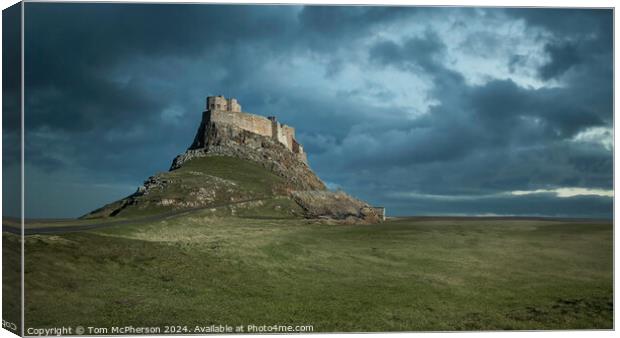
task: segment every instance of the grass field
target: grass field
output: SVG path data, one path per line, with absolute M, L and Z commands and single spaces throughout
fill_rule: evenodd
M 371 331 L 547 329 L 612 329 L 612 223 L 566 221 L 474 219 L 395 219 L 379 225 L 335 225 L 314 223 L 301 219 L 254 218 L 249 211 L 239 217 L 218 216 L 212 212 L 201 211 L 148 224 L 122 225 L 81 232 L 28 236 L 25 243 L 26 327 L 81 326 L 109 326 L 219 325 L 313 325 L 315 331 Z M 4 248 L 15 247 L 19 237 L 3 233 Z M 14 260 L 18 252 L 5 250 L 5 261 Z

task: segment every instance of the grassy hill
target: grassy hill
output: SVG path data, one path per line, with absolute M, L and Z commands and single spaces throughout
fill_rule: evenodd
M 249 212 L 256 217 L 281 218 L 299 217 L 314 218 L 331 218 L 353 223 L 372 223 L 379 219 L 374 210 L 367 207 L 366 203 L 350 196 L 343 192 L 333 192 L 325 190 L 294 191 L 293 187 L 300 187 L 258 163 L 230 156 L 209 155 L 205 157 L 197 157 L 186 161 L 177 169 L 150 177 L 136 193 L 128 197 L 104 206 L 82 217 L 82 220 L 97 219 L 112 217 L 116 219 L 128 219 L 169 214 L 178 210 L 207 209 L 219 209 L 217 214 L 222 215 L 221 208 L 228 207 L 228 215 L 236 215 L 238 209 L 241 214 Z M 67 225 L 57 221 L 58 225 Z
M 192 159 L 184 163 L 182 167 L 172 171 L 158 174 L 148 179 L 145 183 L 146 190 L 119 201 L 107 205 L 85 216 L 84 218 L 93 218 L 113 216 L 128 217 L 140 216 L 166 212 L 175 209 L 202 208 L 214 207 L 246 201 L 269 199 L 286 194 L 287 182 L 281 177 L 253 162 L 226 156 L 209 156 Z
M 146 224 L 123 225 L 75 233 L 26 236 L 26 326 L 38 327 L 71 326 L 78 325 L 104 327 L 120 325 L 149 326 L 178 325 L 225 325 L 272 324 L 313 325 L 315 331 L 395 331 L 400 330 L 551 329 L 612 328 L 612 225 L 608 223 L 577 221 L 455 219 L 394 219 L 379 225 L 330 225 L 294 218 L 266 218 L 263 207 L 273 211 L 280 201 L 276 197 L 236 211 L 236 217 L 230 217 L 229 207 L 198 211 Z M 266 175 L 251 190 L 261 197 L 277 179 Z M 5 249 L 18 242 L 18 237 L 4 232 L 3 238 Z M 225 179 L 227 162 L 221 162 L 218 177 Z M 7 261 L 18 253 L 4 251 Z

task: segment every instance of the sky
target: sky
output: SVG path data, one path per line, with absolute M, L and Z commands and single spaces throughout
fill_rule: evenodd
M 71 4 L 25 3 L 25 212 L 27 217 L 76 217 L 134 192 L 148 176 L 168 170 L 172 159 L 191 144 L 208 95 L 236 96 L 246 113 L 277 116 L 280 121 L 296 128 L 297 137 L 308 154 L 310 165 L 331 189 L 341 189 L 372 204 L 386 206 L 388 215 L 502 215 L 612 218 L 613 206 L 613 11 L 600 9 L 483 8 L 433 7 L 110 4 Z M 16 137 L 9 117 L 4 121 L 3 144 L 12 144 Z M 5 147 L 4 158 L 17 164 L 20 154 Z M 10 201 L 3 202 L 6 215 L 15 210 Z M 6 102 L 4 110 L 16 110 Z

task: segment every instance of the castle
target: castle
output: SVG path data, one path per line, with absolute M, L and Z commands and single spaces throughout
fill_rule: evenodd
M 231 124 L 239 128 L 253 133 L 272 138 L 285 146 L 290 151 L 296 154 L 297 158 L 307 164 L 307 156 L 303 149 L 302 145 L 295 139 L 295 128 L 282 124 L 278 122 L 275 116 L 265 117 L 248 113 L 242 112 L 242 107 L 235 98 L 227 98 L 221 96 L 208 96 L 206 102 L 206 110 L 203 114 L 203 120 L 226 124 Z
M 257 202 L 263 199 L 272 199 L 277 196 L 286 198 L 300 206 L 299 212 L 294 210 L 286 211 L 281 207 L 289 216 L 301 215 L 310 219 L 328 219 L 339 220 L 349 223 L 371 223 L 385 221 L 385 208 L 372 206 L 341 191 L 330 191 L 325 184 L 311 169 L 307 162 L 306 154 L 295 138 L 295 128 L 279 123 L 275 117 L 265 117 L 243 112 L 237 99 L 220 96 L 211 96 L 206 98 L 206 106 L 193 141 L 185 152 L 175 157 L 168 172 L 151 176 L 134 194 L 89 213 L 86 217 L 112 217 L 131 210 L 139 210 L 154 207 L 158 208 L 181 209 L 211 207 L 219 203 Z M 269 189 L 257 189 L 243 184 L 246 180 L 235 180 L 235 175 L 251 175 L 254 170 L 236 166 L 226 168 L 226 172 L 232 176 L 221 177 L 206 165 L 202 174 L 202 167 L 189 168 L 191 175 L 178 175 L 176 171 L 181 169 L 188 161 L 207 157 L 224 157 L 234 160 L 246 161 L 267 170 L 282 179 L 260 182 Z

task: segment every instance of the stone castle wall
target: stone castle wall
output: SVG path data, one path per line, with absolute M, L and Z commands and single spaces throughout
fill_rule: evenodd
M 233 125 L 237 127 L 263 136 L 270 137 L 286 146 L 286 148 L 296 154 L 299 159 L 307 164 L 307 157 L 301 146 L 295 139 L 295 128 L 279 123 L 275 117 L 266 118 L 262 116 L 246 113 L 241 111 L 241 107 L 235 98 L 226 99 L 224 96 L 212 96 L 207 98 L 205 116 L 202 118 L 214 122 Z
M 272 122 L 269 120 L 261 116 L 251 114 L 227 111 L 215 110 L 210 111 L 210 120 L 214 122 L 232 124 L 240 128 L 263 136 L 272 137 Z
M 274 117 L 270 121 L 272 122 L 271 127 L 272 125 L 272 137 L 277 140 L 281 143 L 285 145 L 289 150 L 293 151 L 293 141 L 295 133 L 294 128 L 284 125 L 280 124 Z
M 282 125 L 281 127 L 281 131 L 283 135 L 283 137 L 288 148 L 295 152 L 293 146 L 294 142 L 293 142 L 295 134 L 295 129 L 291 127 L 286 125 Z
M 271 120 L 262 116 L 241 112 L 214 110 L 207 111 L 210 115 L 210 120 L 214 122 L 232 124 L 240 128 L 260 135 L 274 138 L 287 147 L 291 151 L 299 152 L 298 148 L 294 149 L 294 143 L 299 144 L 295 141 L 295 128 L 281 124 L 275 120 Z

